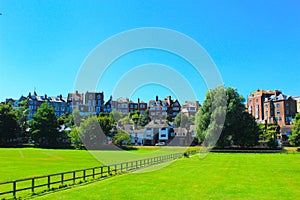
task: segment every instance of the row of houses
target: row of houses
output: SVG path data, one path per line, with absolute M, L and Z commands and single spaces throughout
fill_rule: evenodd
M 288 138 L 292 131 L 293 119 L 298 112 L 300 112 L 300 97 L 290 96 L 284 94 L 278 90 L 273 91 L 271 90 L 256 90 L 249 95 L 247 101 L 247 111 L 255 118 L 258 123 L 261 123 L 266 125 L 271 124 L 277 124 L 280 131 L 278 138 L 283 143 L 288 141 Z
M 141 145 L 154 145 L 159 143 L 172 145 L 177 146 L 181 146 L 190 145 L 196 142 L 195 137 L 194 131 L 195 125 L 190 125 L 186 127 L 180 127 L 176 128 L 164 120 L 155 120 L 155 119 L 150 122 L 142 129 L 136 129 L 134 125 L 127 125 L 120 127 L 124 131 L 129 134 L 132 139 L 132 144 Z
M 43 95 L 39 95 L 35 92 L 33 93 L 29 93 L 28 96 L 21 96 L 18 100 L 10 99 L 6 99 L 6 103 L 11 102 L 16 109 L 18 107 L 18 103 L 27 99 L 29 111 L 29 120 L 35 114 L 42 103 L 47 102 L 54 108 L 55 114 L 58 117 L 66 113 L 72 113 L 73 109 L 78 109 L 82 116 L 86 116 L 92 114 L 109 113 L 114 110 L 126 114 L 137 111 L 142 114 L 148 109 L 150 114 L 152 118 L 161 119 L 166 118 L 166 116 L 170 116 L 174 117 L 181 111 L 188 116 L 195 115 L 198 110 L 200 105 L 198 101 L 186 101 L 181 105 L 177 99 L 173 100 L 170 95 L 166 98 L 160 100 L 158 96 L 153 100 L 150 100 L 148 104 L 147 102 L 141 101 L 139 97 L 137 102 L 132 101 L 127 98 L 119 98 L 113 101 L 112 95 L 106 102 L 104 99 L 104 92 L 91 92 L 87 91 L 85 94 L 77 91 L 73 93 L 68 93 L 67 97 L 63 97 L 62 95 L 54 96 Z

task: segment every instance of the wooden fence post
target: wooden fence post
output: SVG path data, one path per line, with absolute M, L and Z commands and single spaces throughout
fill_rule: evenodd
M 76 171 L 73 171 L 73 184 L 75 184 L 76 180 Z
M 33 194 L 34 192 L 34 188 L 35 180 L 33 176 L 32 181 L 32 185 L 31 188 L 32 186 L 31 190 Z
M 16 181 L 13 181 L 13 195 L 15 199 L 16 197 Z
M 64 173 L 61 173 L 61 185 L 63 185 L 64 181 Z

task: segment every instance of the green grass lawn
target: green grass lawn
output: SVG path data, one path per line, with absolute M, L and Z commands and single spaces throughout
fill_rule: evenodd
M 300 154 L 258 154 L 226 153 L 210 153 L 203 159 L 199 159 L 198 155 L 188 159 L 185 158 L 160 168 L 158 167 L 146 168 L 143 173 L 134 173 L 118 176 L 95 182 L 77 186 L 71 189 L 65 189 L 61 191 L 57 191 L 37 198 L 46 199 L 300 199 Z M 0 182 L 4 181 L 79 169 L 98 166 L 108 161 L 112 163 L 124 160 L 132 160 L 155 156 L 161 154 L 175 153 L 183 150 L 177 148 L 145 147 L 128 152 L 124 151 L 96 151 L 90 152 L 82 150 L 58 150 L 31 148 L 5 148 L 0 149 L 0 159 L 2 166 L 0 170 Z
M 98 166 L 102 164 L 97 160 L 90 154 L 86 151 L 74 150 L 54 150 L 48 149 L 26 148 L 0 148 L 0 160 L 2 166 L 0 170 L 0 182 L 10 180 L 25 178 L 33 176 L 43 175 L 77 169 Z
M 211 153 L 203 159 L 200 159 L 196 156 L 189 158 L 184 158 L 169 165 L 159 170 L 141 173 L 135 173 L 127 174 L 80 186 L 51 193 L 37 198 L 40 199 L 140 199 L 238 199 L 300 199 L 300 154 L 267 154 Z
M 56 173 L 81 169 L 86 168 L 127 161 L 143 159 L 149 157 L 154 157 L 160 155 L 182 152 L 187 148 L 173 148 L 168 147 L 164 148 L 160 147 L 146 147 L 140 148 L 133 148 L 129 151 L 119 150 L 121 151 L 96 151 L 74 150 L 59 150 L 49 149 L 27 148 L 4 148 L 0 149 L 0 160 L 3 167 L 0 170 L 0 182 L 19 179 Z M 17 189 L 31 187 L 31 180 L 27 181 L 19 182 L 17 185 Z M 8 191 L 12 189 L 12 184 L 0 184 L 0 192 Z M 38 185 L 47 183 L 47 177 L 35 180 L 35 185 Z M 30 194 L 30 190 L 25 190 L 27 191 L 18 192 L 18 196 L 22 196 Z M 39 188 L 34 192 L 41 192 L 47 189 L 47 185 Z M 52 181 L 60 181 L 60 176 L 56 176 L 51 178 Z M 72 178 L 72 174 L 70 173 L 65 176 L 65 180 Z M 7 198 L 12 196 L 12 194 L 8 194 L 5 196 L 1 196 L 0 198 Z M 57 187 L 61 185 L 59 183 L 52 186 Z M 90 170 L 86 173 L 92 173 Z M 72 182 L 68 182 L 65 184 L 69 184 Z M 81 181 L 79 180 L 75 182 Z

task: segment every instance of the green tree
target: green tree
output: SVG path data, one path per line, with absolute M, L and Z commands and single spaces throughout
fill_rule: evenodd
M 82 116 L 80 115 L 80 111 L 78 109 L 74 109 L 71 116 L 70 117 L 70 122 L 72 125 L 76 125 L 78 128 L 83 120 Z
M 28 102 L 29 101 L 25 100 L 18 103 L 18 107 L 15 111 L 17 119 L 20 129 L 20 134 L 22 138 L 23 142 L 28 142 L 28 140 L 30 136 L 29 132 L 26 131 L 27 127 L 28 129 L 28 125 L 27 121 L 28 117 L 30 111 L 28 107 Z
M 258 141 L 259 141 L 260 129 L 258 125 L 252 115 L 248 113 L 244 112 L 243 112 L 241 116 L 241 117 L 240 121 L 244 123 L 240 123 L 236 124 L 236 128 L 237 128 L 236 132 L 233 132 L 236 134 L 233 134 L 232 139 L 234 144 L 237 144 L 242 147 L 249 147 L 254 146 L 259 144 Z
M 176 116 L 174 120 L 174 125 L 177 127 L 185 127 L 189 125 L 189 118 L 185 115 L 181 113 L 183 112 L 179 112 Z
M 195 133 L 197 138 L 200 143 L 202 143 L 206 146 L 212 146 L 215 142 L 219 136 L 223 128 L 223 122 L 224 116 L 226 112 L 226 100 L 225 89 L 220 86 L 207 92 L 206 97 L 202 106 L 196 114 L 196 120 Z
M 269 124 L 264 124 L 260 125 L 260 133 L 261 133 L 259 137 L 260 137 L 261 142 L 265 143 L 271 148 L 276 148 L 278 146 L 277 135 L 279 132 L 279 125 L 276 123 L 273 123 Z
M 98 121 L 101 128 L 105 135 L 110 136 L 111 131 L 113 126 L 114 126 L 114 121 L 112 116 L 110 115 L 105 114 L 98 116 Z
M 127 115 L 121 112 L 118 112 L 115 108 L 110 114 L 112 115 L 114 120 L 117 122 L 122 118 L 126 116 Z
M 121 146 L 124 144 L 126 145 L 130 145 L 131 143 L 131 137 L 125 132 L 121 130 L 118 130 L 116 134 L 113 136 L 112 141 L 116 144 L 117 144 Z
M 71 146 L 72 146 L 77 149 L 81 149 L 85 146 L 84 145 L 81 140 L 80 135 L 78 129 L 79 131 L 79 127 L 73 126 L 71 132 L 69 133 L 69 137 L 71 142 Z
M 78 130 L 80 138 L 86 149 L 99 149 L 101 146 L 102 145 L 106 143 L 106 139 L 105 132 L 100 128 L 98 120 L 96 116 L 89 116 L 87 119 L 82 122 L 81 121 L 80 127 Z M 73 139 L 71 137 L 72 144 L 77 143 L 77 146 L 81 144 L 77 135 L 75 131 L 73 133 Z M 109 121 L 108 117 L 107 118 Z
M 138 125 L 142 127 L 146 126 L 151 120 L 151 118 L 149 114 L 149 110 L 148 109 L 146 110 L 145 111 L 140 117 L 138 121 Z
M 297 120 L 296 121 L 292 129 L 292 133 L 289 138 L 289 143 L 294 146 L 300 146 L 300 118 Z
M 215 141 L 218 137 L 217 146 L 222 147 L 229 146 L 233 144 L 243 147 L 249 147 L 258 144 L 259 136 L 259 128 L 254 119 L 249 114 L 245 112 L 244 98 L 238 94 L 236 90 L 230 87 L 225 89 L 221 86 L 211 90 L 207 93 L 206 98 L 202 106 L 198 112 L 196 116 L 196 135 L 200 142 L 204 141 L 205 137 L 205 145 L 210 147 L 210 141 Z M 218 133 L 222 133 L 219 136 Z
M 16 115 L 14 110 L 11 104 L 6 105 L 4 104 L 0 104 L 0 143 L 1 145 L 12 144 L 17 142 L 18 136 L 20 132 L 18 123 Z
M 133 122 L 131 118 L 129 117 L 131 116 L 126 116 L 119 120 L 119 121 L 122 125 L 129 124 L 133 124 Z
M 295 123 L 299 120 L 300 120 L 300 112 L 298 112 L 294 118 L 295 119 L 293 119 Z
M 193 125 L 195 124 L 195 119 L 196 121 L 195 115 L 191 115 L 190 117 L 189 115 L 189 120 L 190 124 L 194 124 Z
M 33 118 L 30 122 L 30 126 L 33 140 L 39 145 L 41 146 L 50 147 L 57 146 L 59 141 L 63 134 L 59 132 L 59 125 L 57 119 L 57 118 L 54 112 L 54 108 L 52 107 L 47 103 L 43 103 L 39 108 L 37 111 L 37 113 L 33 115 Z

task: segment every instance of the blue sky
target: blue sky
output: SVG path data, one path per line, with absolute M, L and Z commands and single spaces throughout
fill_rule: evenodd
M 74 83 L 84 61 L 97 45 L 114 35 L 131 29 L 147 27 L 160 27 L 174 30 L 182 33 L 192 38 L 200 44 L 207 52 L 216 65 L 222 77 L 224 84 L 235 88 L 245 97 L 252 91 L 259 89 L 281 89 L 285 94 L 300 96 L 300 11 L 300 2 L 296 0 L 287 1 L 279 0 L 271 1 L 241 0 L 181 1 L 177 0 L 167 1 L 143 1 L 139 0 L 101 1 L 25 0 L 0 0 L 0 66 L 0 102 L 10 97 L 17 98 L 35 90 L 41 95 L 46 94 L 53 96 L 61 94 L 65 96 L 74 90 Z M 105 92 L 105 101 L 112 93 L 117 81 L 121 79 L 126 73 L 140 65 L 150 63 L 157 63 L 169 66 L 184 76 L 190 83 L 201 103 L 204 99 L 207 88 L 203 79 L 194 77 L 194 73 L 189 63 L 178 56 L 158 50 L 145 49 L 125 55 L 110 65 L 97 86 L 97 90 Z M 138 97 L 146 101 L 158 95 L 164 97 L 170 94 L 176 97 L 178 92 L 172 90 L 159 84 L 155 83 L 151 85 L 146 85 L 130 92 L 134 101 Z M 148 75 L 142 74 L 140 78 Z

